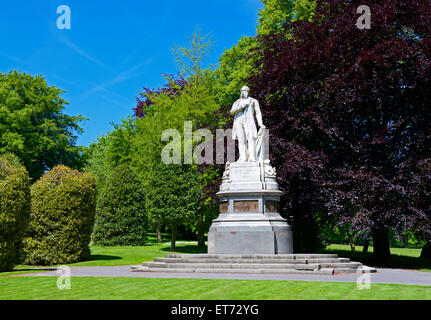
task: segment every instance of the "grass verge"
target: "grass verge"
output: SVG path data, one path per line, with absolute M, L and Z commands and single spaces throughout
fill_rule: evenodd
M 370 290 L 358 290 L 355 283 L 304 282 L 294 281 L 225 280 L 185 279 L 141 279 L 119 278 L 71 278 L 71 290 L 58 290 L 56 284 L 56 278 L 44 277 L 33 278 L 29 277 L 1 277 L 0 282 L 0 299 L 11 300 L 102 300 L 225 300 L 400 300 L 431 300 L 431 287 L 379 284 L 373 284 Z
M 391 248 L 392 261 L 386 264 L 377 266 L 378 267 L 406 269 L 411 269 L 421 271 L 431 272 L 431 259 L 426 259 L 420 258 L 421 249 L 402 248 Z M 337 254 L 341 257 L 349 258 L 353 261 L 357 261 L 369 266 L 375 266 L 373 259 L 373 249 L 371 246 L 367 253 L 362 252 L 362 246 L 357 246 L 356 251 L 352 252 L 349 245 L 332 244 L 323 250 L 318 251 L 322 253 L 333 253 Z

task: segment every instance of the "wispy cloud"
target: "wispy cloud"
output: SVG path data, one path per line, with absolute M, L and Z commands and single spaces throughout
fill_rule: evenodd
M 15 63 L 16 63 L 22 67 L 31 67 L 27 62 L 18 57 L 17 56 L 8 54 L 8 53 L 1 50 L 0 51 L 0 55 L 9 60 Z
M 101 61 L 95 58 L 88 53 L 77 45 L 62 35 L 58 36 L 58 38 L 61 42 L 70 48 L 83 57 L 92 62 L 102 67 L 106 67 Z
M 119 83 L 123 82 L 140 75 L 142 73 L 136 72 L 138 71 L 143 67 L 146 65 L 150 64 L 152 60 L 152 58 L 148 58 L 143 62 L 136 65 L 129 69 L 122 72 L 110 80 L 104 83 L 95 86 L 82 95 L 87 96 L 96 93 L 100 91 L 108 91 L 107 89 L 112 86 Z

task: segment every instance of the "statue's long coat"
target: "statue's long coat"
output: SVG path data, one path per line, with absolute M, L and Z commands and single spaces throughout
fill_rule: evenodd
M 232 110 L 237 110 L 243 105 L 247 105 L 245 109 L 241 112 L 235 115 L 232 134 L 234 140 L 238 139 L 239 130 L 243 130 L 241 124 L 243 124 L 247 140 L 251 138 L 257 139 L 258 135 L 255 118 L 255 113 L 257 119 L 261 119 L 261 112 L 260 108 L 259 103 L 256 99 L 250 97 L 246 99 L 240 99 L 236 101 L 233 105 Z

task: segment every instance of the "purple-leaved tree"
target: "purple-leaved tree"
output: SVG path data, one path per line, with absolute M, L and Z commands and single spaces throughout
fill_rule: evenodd
M 399 0 L 372 1 L 368 4 L 371 10 L 371 29 L 358 29 L 356 23 L 358 18 L 357 9 L 365 1 L 319 0 L 314 22 L 299 21 L 289 25 L 285 32 L 270 35 L 261 39 L 263 55 L 258 65 L 263 69 L 248 81 L 258 100 L 262 102 L 262 110 L 271 134 L 272 161 L 279 171 L 279 182 L 285 194 L 283 198 L 283 213 L 295 216 L 296 240 L 297 250 L 313 250 L 313 244 L 306 241 L 313 225 L 313 216 L 318 212 L 341 225 L 350 225 L 354 234 L 372 238 L 376 263 L 390 260 L 388 233 L 393 229 L 400 237 L 411 231 L 424 240 L 431 241 L 431 13 L 431 1 Z

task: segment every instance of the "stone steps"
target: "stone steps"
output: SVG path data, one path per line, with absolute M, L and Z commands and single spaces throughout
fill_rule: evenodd
M 132 271 L 139 272 L 180 273 L 225 273 L 248 274 L 318 274 L 355 273 L 365 266 L 358 262 L 352 262 L 347 258 L 340 258 L 335 254 L 307 254 L 273 255 L 220 255 L 198 254 L 169 254 L 164 258 L 157 258 L 152 262 L 144 262 L 141 267 L 132 268 Z M 366 267 L 366 271 L 359 271 L 360 272 L 376 272 L 375 269 Z
M 221 259 L 203 259 L 199 259 L 199 263 L 233 263 L 252 264 L 256 263 L 271 264 L 306 264 L 321 263 L 325 264 L 336 263 L 346 263 L 350 262 L 350 258 L 326 259 L 296 259 L 298 260 L 290 259 L 238 259 L 234 258 L 230 259 L 225 258 Z M 174 263 L 192 263 L 196 262 L 196 259 L 176 258 L 155 258 L 153 262 Z
M 132 268 L 132 271 L 137 272 L 142 272 L 165 273 L 212 273 L 235 274 L 308 274 L 331 275 L 335 274 L 333 269 L 324 269 L 308 271 L 303 270 L 289 269 L 279 269 L 275 270 L 271 269 L 210 269 L 188 268 L 168 268 L 164 269 L 160 268 L 138 267 L 140 268 Z
M 195 259 L 276 259 L 274 260 L 281 259 L 301 260 L 310 259 L 339 259 L 337 254 L 279 254 L 275 255 L 269 254 L 246 254 L 242 255 L 232 254 L 219 254 L 215 255 L 211 254 L 167 254 L 166 258 L 170 259 L 173 258 L 188 259 L 186 258 Z
M 196 263 L 195 266 L 201 269 L 289 269 L 312 270 L 320 270 L 320 264 L 295 264 L 297 265 L 289 264 L 246 264 L 236 263 L 232 264 L 226 263 L 213 264 L 203 263 Z M 192 265 L 189 263 L 167 263 L 169 264 L 154 262 L 145 262 L 141 265 L 148 267 L 155 268 L 187 268 Z

